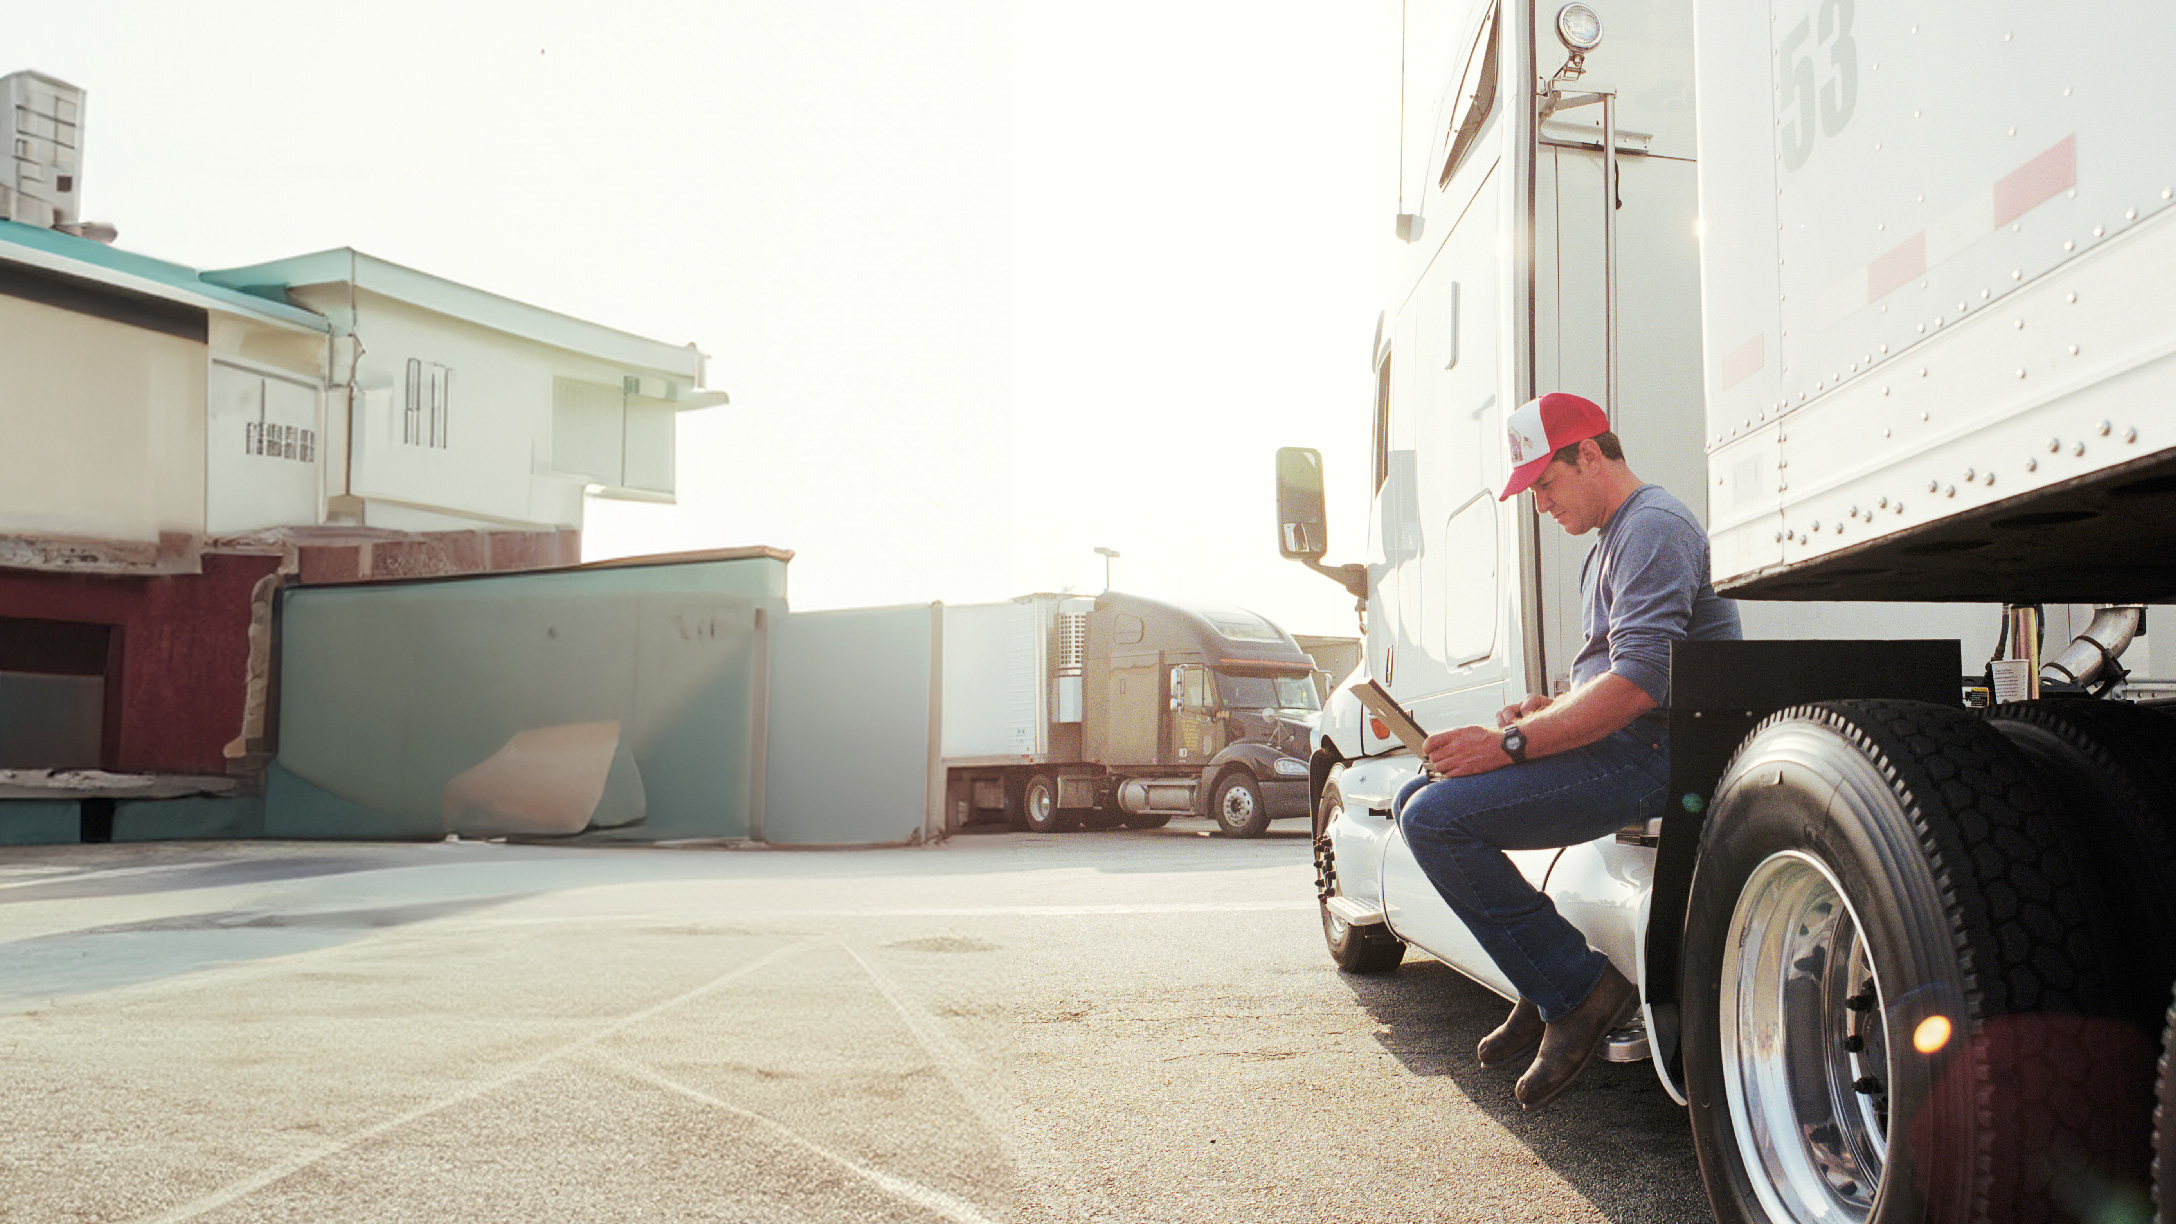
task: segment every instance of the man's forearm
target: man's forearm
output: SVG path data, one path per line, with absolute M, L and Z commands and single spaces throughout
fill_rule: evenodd
M 1642 714 L 1656 707 L 1656 702 L 1636 684 L 1613 672 L 1606 672 L 1538 712 L 1518 721 L 1528 740 L 1527 754 L 1530 759 L 1568 751 L 1600 740 L 1627 725 Z

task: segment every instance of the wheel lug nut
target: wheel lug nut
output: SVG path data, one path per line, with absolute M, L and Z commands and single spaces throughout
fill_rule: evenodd
M 1855 1091 L 1864 1095 L 1875 1095 L 1882 1091 L 1881 1081 L 1876 1077 L 1870 1075 L 1859 1078 L 1854 1084 Z
M 1866 1011 L 1872 1008 L 1875 1000 L 1871 992 L 1857 994 L 1846 999 L 1845 1003 L 1848 1008 L 1855 1011 Z
M 1850 1053 L 1857 1053 L 1862 1051 L 1864 1047 L 1864 1040 L 1859 1036 L 1854 1034 L 1846 1037 L 1843 1042 L 1844 1049 Z

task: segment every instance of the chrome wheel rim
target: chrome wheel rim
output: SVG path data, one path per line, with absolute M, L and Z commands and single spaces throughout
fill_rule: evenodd
M 1872 1214 L 1887 1150 L 1889 1067 L 1882 992 L 1856 915 L 1827 866 L 1810 856 L 1792 850 L 1771 856 L 1754 869 L 1740 895 L 1724 945 L 1736 954 L 1723 967 L 1718 1021 L 1723 1076 L 1740 1157 L 1758 1197 L 1773 1219 L 1803 1222 L 1867 1219 Z
M 1255 804 L 1252 792 L 1246 786 L 1233 786 L 1225 792 L 1221 808 L 1225 824 L 1233 828 L 1246 824 L 1254 816 Z
M 1053 804 L 1051 791 L 1046 787 L 1038 785 L 1029 789 L 1026 803 L 1029 819 L 1033 822 L 1041 824 L 1049 822 L 1052 816 Z

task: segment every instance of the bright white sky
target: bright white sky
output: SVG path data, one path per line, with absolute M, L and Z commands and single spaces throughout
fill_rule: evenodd
M 1004 3 L 993 0 L 777 0 L 318 4 L 284 0 L 133 0 L 86 14 L 55 6 L 10 24 L 10 69 L 36 68 L 87 90 L 84 217 L 116 222 L 124 248 L 210 269 L 344 245 L 538 305 L 705 351 L 731 406 L 681 417 L 677 507 L 590 502 L 589 557 L 748 544 L 791 547 L 790 598 L 796 608 L 997 600 L 1036 590 L 1102 590 L 1100 545 L 1118 549 L 1114 585 L 1148 595 L 1251 606 L 1296 633 L 1356 633 L 1349 595 L 1274 552 L 1273 450 L 1315 445 L 1328 457 L 1333 562 L 1361 559 L 1371 378 L 1366 358 L 1395 240 L 1400 5 L 1202 0 Z

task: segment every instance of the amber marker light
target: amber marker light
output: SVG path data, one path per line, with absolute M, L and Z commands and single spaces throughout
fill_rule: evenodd
M 1386 724 L 1378 718 L 1370 717 L 1369 722 L 1370 729 L 1377 738 L 1386 740 L 1392 737 Z
M 1920 1022 L 1913 1032 L 1912 1043 L 1915 1049 L 1923 1055 L 1933 1055 L 1947 1046 L 1953 1034 L 1953 1025 L 1948 1017 L 1941 1015 L 1932 1015 Z

